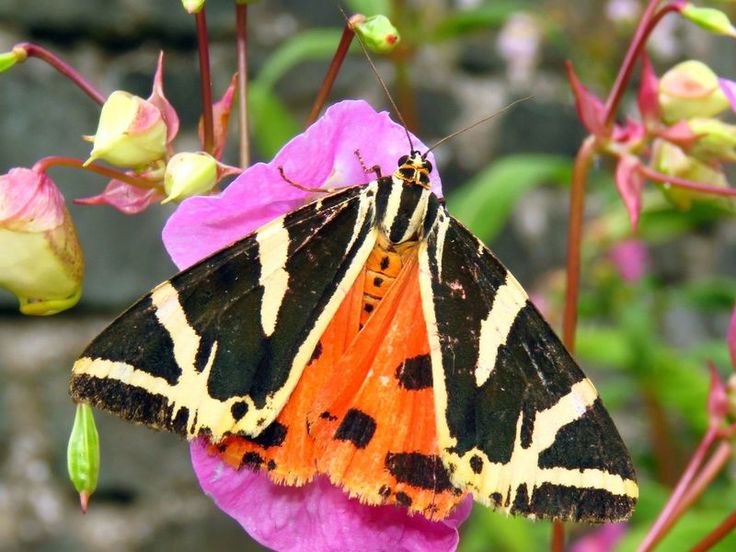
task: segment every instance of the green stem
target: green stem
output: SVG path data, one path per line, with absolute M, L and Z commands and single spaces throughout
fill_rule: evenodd
M 27 42 L 17 44 L 13 47 L 13 51 L 19 51 L 23 52 L 25 56 L 38 58 L 49 64 L 75 84 L 94 101 L 100 105 L 104 104 L 106 97 L 93 85 L 87 80 L 76 70 L 57 56 L 48 50 L 38 45 Z
M 250 163 L 250 147 L 247 99 L 248 91 L 248 72 L 247 49 L 247 22 L 248 4 L 236 3 L 236 45 L 238 80 L 238 118 L 239 140 L 239 156 L 241 168 L 246 169 Z
M 203 138 L 203 148 L 205 152 L 212 154 L 214 150 L 214 125 L 210 62 L 209 49 L 205 8 L 194 14 L 195 19 L 199 58 L 200 76 L 200 89 L 202 102 Z
M 89 171 L 113 179 L 118 180 L 135 187 L 148 190 L 154 188 L 158 188 L 158 186 L 153 185 L 151 181 L 143 178 L 132 176 L 129 174 L 94 163 L 90 163 L 85 165 L 85 161 L 75 158 L 56 156 L 49 156 L 41 159 L 34 164 L 32 170 L 41 173 L 46 173 L 51 167 L 58 166 L 67 166 Z

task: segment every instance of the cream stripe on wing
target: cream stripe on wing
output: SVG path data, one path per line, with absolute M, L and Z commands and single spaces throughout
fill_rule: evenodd
M 478 352 L 478 359 L 475 370 L 476 385 L 480 387 L 488 380 L 495 366 L 499 347 L 505 344 L 512 326 L 517 316 L 527 303 L 527 294 L 511 273 L 507 271 L 506 280 L 504 284 L 498 288 L 494 297 L 492 307 L 486 318 L 481 322 Z
M 271 336 L 275 329 L 279 311 L 288 287 L 289 275 L 285 268 L 288 258 L 289 236 L 288 230 L 283 226 L 283 218 L 274 221 L 256 234 L 256 240 L 259 246 L 259 258 L 261 265 L 261 274 L 258 283 L 264 287 L 263 297 L 261 303 L 261 323 L 266 336 Z

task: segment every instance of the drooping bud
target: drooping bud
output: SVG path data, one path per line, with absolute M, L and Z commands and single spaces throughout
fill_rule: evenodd
M 94 138 L 93 149 L 87 162 L 100 159 L 117 166 L 129 168 L 139 168 L 163 158 L 166 153 L 167 128 L 160 110 L 153 103 L 123 91 L 115 91 L 108 98 L 102 108 L 97 130 Z
M 725 13 L 717 9 L 705 7 L 696 6 L 688 2 L 680 10 L 680 14 L 702 28 L 714 33 L 734 37 L 736 37 L 736 30 Z
M 174 201 L 180 201 L 191 196 L 204 194 L 212 189 L 217 182 L 217 162 L 211 155 L 202 152 L 198 153 L 184 152 L 174 155 L 168 162 L 164 179 L 164 185 L 167 196 L 163 203 Z
M 15 168 L 0 177 L 0 252 L 0 287 L 7 289 L 18 298 L 21 312 L 28 315 L 51 315 L 70 308 L 80 299 L 83 274 L 83 259 L 81 247 L 70 216 L 65 206 L 63 197 L 53 182 L 46 174 L 23 168 Z
M 708 66 L 698 60 L 690 60 L 678 64 L 665 73 L 660 79 L 659 88 L 659 101 L 663 118 L 666 122 L 671 123 L 681 119 L 696 117 L 710 117 L 716 115 L 728 108 L 730 104 L 720 86 L 718 77 Z
M 27 57 L 27 52 L 23 48 L 17 47 L 9 52 L 4 53 L 0 54 L 0 73 L 1 73 L 11 68 L 15 65 L 24 61 Z
M 368 50 L 373 52 L 382 54 L 391 52 L 397 46 L 400 41 L 400 36 L 397 30 L 386 16 L 382 15 L 377 15 L 366 18 L 361 15 L 355 15 L 350 20 L 351 27 L 363 42 Z
M 67 447 L 67 464 L 70 480 L 79 494 L 82 511 L 86 513 L 89 498 L 95 490 L 97 485 L 100 465 L 99 439 L 91 407 L 86 404 L 77 404 L 74 422 Z
M 715 160 L 732 161 L 736 160 L 736 125 L 731 125 L 714 118 L 692 118 L 687 123 L 691 131 L 700 138 L 694 144 L 690 153 L 694 156 L 704 161 Z

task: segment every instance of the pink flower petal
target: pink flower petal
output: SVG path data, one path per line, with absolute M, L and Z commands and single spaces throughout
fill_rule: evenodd
M 736 111 L 736 81 L 722 78 L 719 78 L 719 84 L 721 89 L 730 103 L 733 111 Z
M 146 189 L 133 186 L 118 180 L 113 179 L 107 185 L 102 193 L 91 197 L 75 199 L 73 203 L 83 205 L 109 205 L 113 207 L 124 214 L 131 215 L 139 213 L 146 209 L 149 205 L 163 199 L 164 195 L 156 189 Z
M 379 165 L 383 174 L 391 174 L 395 169 L 400 156 L 408 153 L 409 148 L 404 128 L 393 122 L 385 112 L 377 113 L 365 101 L 351 100 L 332 105 L 315 124 L 286 144 L 270 163 L 258 163 L 246 170 L 218 196 L 196 197 L 186 199 L 169 219 L 163 231 L 163 240 L 168 252 L 179 268 L 185 268 L 253 231 L 270 220 L 302 205 L 315 195 L 296 188 L 285 181 L 277 168 L 282 167 L 287 178 L 307 187 L 336 188 L 364 183 L 374 178 L 373 174 L 365 174 L 355 153 L 357 149 L 368 166 Z M 431 174 L 433 192 L 441 197 L 441 181 L 436 171 Z M 427 147 L 416 138 L 411 137 L 416 149 L 423 151 Z M 435 160 L 431 152 L 427 158 L 436 167 Z
M 25 168 L 13 168 L 6 174 L 0 176 L 0 226 L 9 229 L 30 232 L 40 232 L 53 229 L 63 223 L 65 214 L 64 198 L 54 183 L 46 174 Z
M 624 155 L 618 162 L 615 175 L 616 184 L 619 192 L 629 213 L 632 230 L 636 230 L 641 209 L 642 208 L 641 197 L 643 189 L 644 180 L 639 170 L 641 162 L 636 156 Z
M 164 95 L 163 88 L 163 64 L 164 54 L 160 51 L 156 72 L 154 76 L 152 92 L 148 100 L 158 108 L 165 123 L 167 128 L 167 136 L 166 141 L 167 145 L 171 143 L 178 133 L 179 127 L 179 119 L 175 109 Z
M 618 542 L 625 534 L 627 530 L 627 523 L 608 523 L 594 530 L 576 541 L 571 547 L 570 552 L 612 552 Z
M 214 132 L 214 148 L 212 154 L 218 161 L 221 157 L 225 146 L 227 135 L 227 130 L 235 92 L 237 84 L 237 72 L 232 78 L 228 87 L 220 100 L 213 104 Z M 204 129 L 203 118 L 200 119 L 198 130 L 200 142 L 204 145 Z
M 566 65 L 568 77 L 572 91 L 574 95 L 576 108 L 580 121 L 590 133 L 596 136 L 607 136 L 608 132 L 605 126 L 605 107 L 602 101 L 588 90 L 580 81 L 574 71 L 571 62 Z
M 649 260 L 648 254 L 645 243 L 639 240 L 632 239 L 623 241 L 612 247 L 609 253 L 609 257 L 616 267 L 623 280 L 629 283 L 635 283 L 645 274 Z
M 217 457 L 208 455 L 206 441 L 200 440 L 190 444 L 193 465 L 203 491 L 210 496 L 221 509 L 236 519 L 251 536 L 266 547 L 281 551 L 307 552 L 416 551 L 452 551 L 456 549 L 459 539 L 457 528 L 469 515 L 472 505 L 471 498 L 460 504 L 448 518 L 440 522 L 432 522 L 420 515 L 408 516 L 404 509 L 391 505 L 375 507 L 363 505 L 356 499 L 352 499 L 339 489 L 331 485 L 323 476 L 302 487 L 276 486 L 264 475 L 247 469 L 235 470 Z

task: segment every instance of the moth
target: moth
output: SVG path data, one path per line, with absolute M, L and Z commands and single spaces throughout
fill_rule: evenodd
M 72 369 L 71 394 L 75 401 L 86 402 L 131 421 L 191 438 L 203 436 L 211 442 L 210 451 L 233 466 L 264 471 L 275 483 L 302 485 L 320 473 L 367 504 L 395 503 L 431 519 L 443 519 L 470 492 L 475 500 L 506 513 L 544 519 L 601 522 L 628 519 L 637 500 L 638 488 L 630 456 L 596 391 L 512 275 L 477 237 L 451 216 L 428 184 L 432 166 L 423 154 L 413 151 L 401 158 L 394 174 L 328 194 L 275 220 L 161 284 L 123 313 L 88 346 Z

